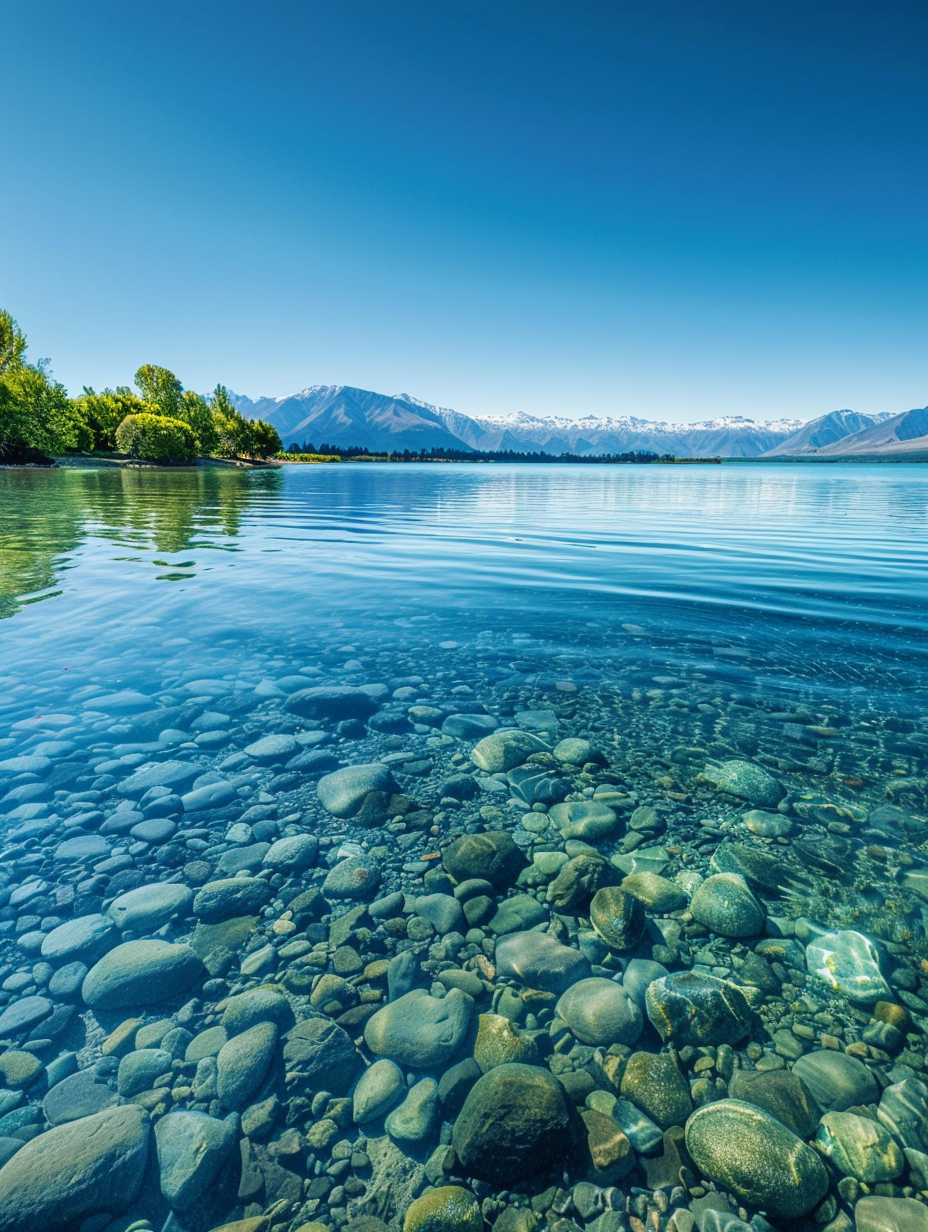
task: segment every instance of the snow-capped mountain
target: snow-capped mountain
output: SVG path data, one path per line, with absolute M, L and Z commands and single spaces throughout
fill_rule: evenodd
M 470 416 L 428 403 L 405 393 L 387 395 L 347 386 L 313 385 L 290 395 L 253 399 L 233 394 L 235 404 L 246 417 L 265 419 L 276 427 L 286 447 L 306 444 L 362 447 L 377 451 L 430 449 L 436 447 L 461 450 L 566 453 L 590 455 L 638 450 L 684 457 L 773 457 L 815 452 L 880 423 L 890 416 L 863 416 L 850 411 L 835 411 L 809 424 L 797 419 L 758 421 L 735 414 L 684 425 L 627 415 L 600 417 L 535 416 L 521 411 L 504 415 Z
M 892 418 L 889 413 L 866 415 L 846 409 L 834 411 L 802 425 L 799 429 L 763 456 L 770 457 L 806 456 L 815 454 L 828 447 L 837 447 L 855 434 L 860 433 Z

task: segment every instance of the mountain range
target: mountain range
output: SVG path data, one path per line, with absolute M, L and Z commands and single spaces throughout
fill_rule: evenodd
M 377 452 L 439 448 L 480 452 L 515 451 L 592 455 L 640 450 L 682 457 L 778 458 L 859 456 L 928 451 L 928 408 L 908 411 L 898 415 L 865 415 L 849 410 L 836 410 L 807 423 L 793 418 L 759 422 L 742 416 L 726 416 L 687 425 L 652 421 L 631 416 L 570 418 L 524 414 L 476 417 L 426 403 L 408 394 L 385 395 L 348 386 L 315 385 L 283 397 L 251 398 L 232 394 L 235 405 L 245 417 L 264 419 L 275 427 L 285 445 L 360 447 Z

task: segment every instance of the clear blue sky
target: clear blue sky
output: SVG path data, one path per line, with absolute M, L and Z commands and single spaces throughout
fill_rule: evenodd
M 516 0 L 161 0 L 157 3 L 0 0 L 0 298 L 70 390 L 126 383 L 143 361 L 169 365 L 189 388 L 208 390 L 219 380 L 248 395 L 285 393 L 318 381 L 405 392 L 467 412 L 626 413 L 684 421 L 726 413 L 809 418 L 837 407 L 894 412 L 928 402 L 928 73 L 928 9 L 922 0 L 636 0 Z

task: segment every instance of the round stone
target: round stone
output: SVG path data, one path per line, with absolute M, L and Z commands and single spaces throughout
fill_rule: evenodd
M 635 1052 L 629 1059 L 622 1077 L 621 1095 L 644 1112 L 663 1130 L 684 1123 L 693 1110 L 689 1086 L 672 1055 L 662 1053 Z
M 256 1025 L 229 1040 L 220 1050 L 217 1057 L 217 1090 L 221 1105 L 227 1109 L 241 1109 L 251 1100 L 265 1078 L 276 1048 L 278 1033 L 276 1024 L 265 1022 Z
M 281 870 L 287 872 L 301 872 L 315 865 L 318 853 L 318 841 L 314 835 L 301 834 L 282 838 L 272 843 L 262 862 L 265 867 Z
M 386 816 L 390 799 L 399 789 L 388 767 L 378 763 L 345 767 L 325 775 L 317 783 L 317 796 L 323 808 L 336 817 L 357 819 L 363 823 L 380 821 Z
M 483 1232 L 484 1223 L 480 1205 L 474 1195 L 462 1187 L 454 1185 L 436 1187 L 415 1200 L 406 1211 L 403 1224 L 403 1232 Z
M 246 746 L 244 752 L 255 761 L 268 765 L 285 761 L 300 749 L 300 744 L 294 737 L 286 734 L 273 734 L 264 737 Z
M 550 752 L 550 746 L 539 737 L 530 732 L 519 729 L 505 729 L 496 731 L 480 740 L 472 750 L 471 759 L 476 766 L 488 774 L 504 773 L 523 763 L 533 754 L 539 752 Z
M 193 892 L 186 886 L 176 883 L 154 883 L 135 888 L 119 896 L 110 903 L 107 912 L 119 929 L 143 934 L 155 931 L 176 916 L 186 915 L 193 903 Z
M 114 944 L 118 934 L 112 919 L 105 915 L 91 914 L 67 922 L 53 929 L 46 935 L 41 947 L 41 957 L 52 963 L 65 963 L 72 960 L 93 963 L 98 959 Z
M 361 1076 L 353 1093 L 352 1102 L 352 1114 L 355 1124 L 363 1124 L 381 1119 L 397 1102 L 406 1089 L 403 1073 L 394 1062 L 385 1057 L 374 1062 Z
M 469 1092 L 453 1128 L 453 1146 L 466 1174 L 501 1185 L 508 1186 L 544 1172 L 556 1164 L 562 1168 L 574 1142 L 575 1125 L 564 1089 L 547 1069 L 519 1064 L 505 1064 L 491 1069 L 478 1080 Z
M 424 989 L 414 989 L 379 1009 L 368 1021 L 364 1033 L 365 1042 L 374 1056 L 386 1056 L 407 1069 L 427 1072 L 445 1068 L 463 1046 L 471 1020 L 473 1001 L 457 989 L 452 989 L 442 998 L 431 997 Z
M 856 1105 L 864 1105 L 879 1101 L 880 1089 L 872 1073 L 860 1060 L 843 1052 L 822 1049 L 808 1053 L 797 1060 L 792 1070 L 805 1084 L 819 1107 L 827 1111 L 844 1111 Z
M 161 1192 L 173 1210 L 185 1211 L 203 1197 L 234 1146 L 237 1135 L 237 1117 L 220 1120 L 197 1111 L 182 1111 L 170 1112 L 160 1119 L 155 1129 L 155 1135 Z
M 341 861 L 333 867 L 326 877 L 322 885 L 322 893 L 328 898 L 366 898 L 375 891 L 380 881 L 380 873 L 376 861 L 369 855 L 356 855 Z
M 743 938 L 757 935 L 763 928 L 765 916 L 763 909 L 740 875 L 725 872 L 713 875 L 705 879 L 695 891 L 690 902 L 690 910 L 695 920 L 718 935 L 730 938 Z
M 485 880 L 498 889 L 506 888 L 513 883 L 525 866 L 525 858 L 509 834 L 503 831 L 488 831 L 464 835 L 453 841 L 443 853 L 442 863 L 446 871 L 458 882 L 475 879 Z
M 820 1202 L 828 1190 L 828 1173 L 816 1152 L 777 1120 L 755 1106 L 729 1099 L 706 1105 L 694 1112 L 687 1122 L 685 1138 L 686 1148 L 702 1175 L 722 1185 L 744 1203 L 762 1209 L 775 1218 L 796 1219 L 806 1214 Z
M 581 1043 L 596 1047 L 616 1044 L 633 1045 L 637 1040 L 643 1027 L 643 1018 L 640 1010 L 621 985 L 606 978 L 593 977 L 576 982 L 560 998 L 556 1007 L 557 1014 Z
M 123 943 L 107 953 L 89 972 L 83 983 L 82 994 L 85 1002 L 91 1009 L 108 1010 L 135 1007 L 179 998 L 206 974 L 202 961 L 189 946 L 157 940 L 140 940 Z

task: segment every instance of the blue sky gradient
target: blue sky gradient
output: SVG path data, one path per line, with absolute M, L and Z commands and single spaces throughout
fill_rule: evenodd
M 219 380 L 248 395 L 285 393 L 317 381 L 409 393 L 469 413 L 631 414 L 685 421 L 723 414 L 812 418 L 837 407 L 894 412 L 928 402 L 928 226 L 928 76 L 924 71 L 928 10 L 922 2 L 651 0 L 647 3 L 446 0 L 157 3 L 36 1 L 2 6 L 0 105 L 6 118 L 0 192 L 0 297 L 68 388 L 125 384 L 143 361 L 167 364 L 192 388 L 208 390 Z

